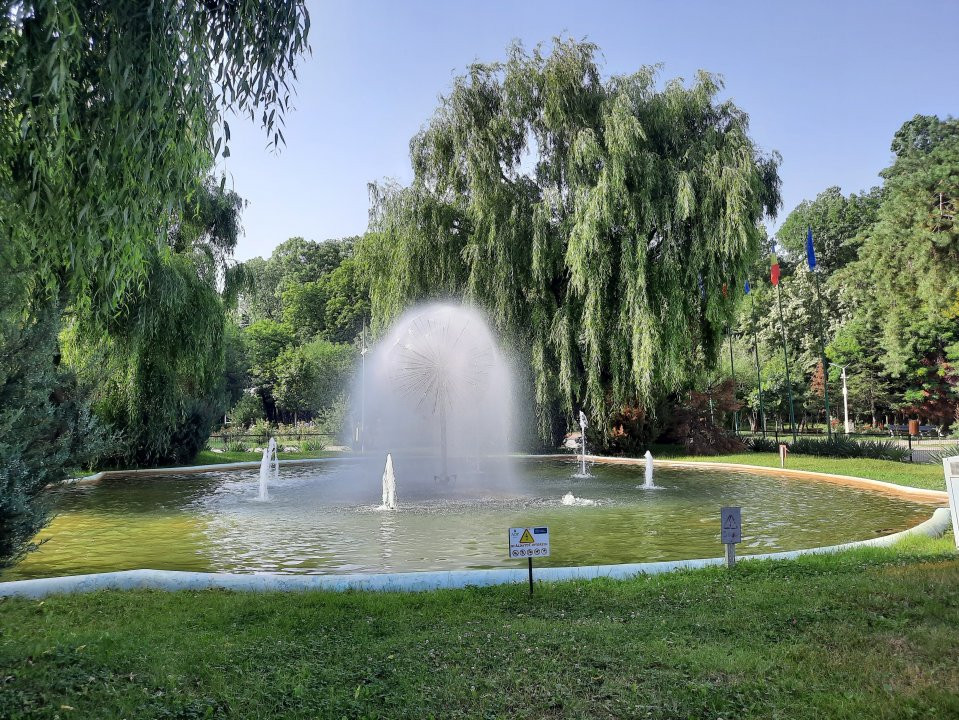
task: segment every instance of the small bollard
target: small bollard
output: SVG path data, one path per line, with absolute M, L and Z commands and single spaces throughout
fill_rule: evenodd
M 786 457 L 788 453 L 788 446 L 785 444 L 779 444 L 779 452 L 781 463 L 781 467 L 785 468 Z

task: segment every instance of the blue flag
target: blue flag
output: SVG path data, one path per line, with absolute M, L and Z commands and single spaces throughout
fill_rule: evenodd
M 811 227 L 807 228 L 806 248 L 807 258 L 810 269 L 815 270 L 817 263 L 813 241 L 813 233 Z
M 747 296 L 749 294 L 751 289 L 750 284 L 748 280 L 746 280 L 744 284 L 744 291 Z

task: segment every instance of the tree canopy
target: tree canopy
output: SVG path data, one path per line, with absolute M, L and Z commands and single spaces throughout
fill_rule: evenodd
M 4 263 L 29 276 L 34 286 L 66 293 L 75 303 L 111 309 L 120 301 L 129 283 L 144 279 L 150 263 L 149 247 L 163 232 L 156 219 L 176 216 L 196 178 L 205 175 L 214 156 L 227 155 L 230 132 L 220 113 L 235 112 L 260 121 L 273 143 L 282 143 L 282 115 L 290 106 L 295 61 L 306 51 L 309 19 L 304 0 L 209 2 L 198 0 L 157 0 L 147 3 L 112 0 L 8 0 L 0 4 L 0 215 L 3 219 Z
M 959 162 L 959 121 L 918 115 L 902 125 L 892 140 L 893 164 L 881 173 L 885 184 L 866 193 L 843 195 L 838 187 L 827 188 L 813 200 L 801 203 L 787 217 L 775 237 L 782 258 L 783 278 L 780 285 L 798 417 L 821 414 L 822 372 L 819 367 L 817 317 L 818 299 L 805 256 L 805 229 L 813 229 L 821 279 L 826 353 L 832 365 L 827 379 L 838 384 L 840 367 L 846 366 L 851 413 L 866 413 L 874 425 L 889 413 L 907 415 L 944 427 L 955 422 L 959 387 L 955 369 L 959 360 L 959 278 L 955 270 L 959 254 L 959 237 L 954 224 Z M 757 266 L 752 284 L 755 314 L 745 305 L 737 328 L 741 353 L 751 346 L 754 322 L 763 360 L 762 371 L 767 411 L 778 407 L 769 401 L 781 373 L 783 351 L 778 307 L 768 282 L 768 260 Z M 754 372 L 740 377 L 755 417 L 758 406 Z M 840 396 L 834 384 L 833 398 Z
M 721 80 L 703 71 L 691 86 L 677 79 L 660 86 L 656 68 L 643 68 L 633 74 L 602 79 L 595 45 L 557 38 L 550 54 L 513 45 L 505 62 L 476 64 L 456 80 L 429 123 L 410 143 L 414 179 L 410 187 L 373 186 L 372 233 L 360 253 L 370 268 L 373 321 L 380 330 L 409 303 L 435 296 L 458 296 L 485 307 L 493 322 L 529 359 L 542 436 L 555 435 L 561 418 L 583 405 L 603 424 L 614 409 L 637 403 L 650 404 L 657 394 L 680 387 L 697 355 L 711 359 L 731 306 L 721 287 L 741 284 L 758 253 L 764 234 L 759 220 L 779 207 L 778 157 L 763 155 L 749 136 L 747 114 L 720 97 Z

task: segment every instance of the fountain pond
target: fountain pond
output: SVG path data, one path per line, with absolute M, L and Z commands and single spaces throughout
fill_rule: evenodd
M 589 478 L 575 478 L 578 461 L 484 459 L 480 473 L 450 482 L 435 482 L 435 460 L 393 454 L 395 510 L 384 511 L 384 454 L 331 460 L 314 465 L 285 466 L 271 483 L 267 500 L 259 501 L 259 473 L 256 469 L 149 477 L 142 475 L 64 486 L 52 492 L 58 516 L 38 537 L 50 539 L 18 565 L 0 574 L 0 581 L 141 568 L 248 573 L 307 573 L 386 572 L 519 566 L 505 556 L 507 528 L 538 523 L 550 527 L 552 554 L 542 565 L 587 565 L 720 556 L 718 508 L 723 505 L 742 505 L 745 532 L 740 555 L 806 548 L 868 538 L 904 529 L 929 517 L 930 505 L 830 483 L 753 473 L 694 469 L 656 469 L 656 492 L 642 491 L 644 466 L 594 464 Z

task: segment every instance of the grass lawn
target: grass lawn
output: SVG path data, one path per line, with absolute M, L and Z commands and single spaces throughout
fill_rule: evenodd
M 861 477 L 926 489 L 945 490 L 945 483 L 941 464 L 908 463 L 884 460 L 835 458 L 801 455 L 789 455 L 786 462 L 787 468 Z M 690 461 L 723 462 L 780 468 L 779 453 L 747 453 L 712 456 L 683 456 L 681 449 L 664 446 L 653 450 L 654 456 L 663 459 Z
M 942 540 L 911 539 L 893 549 L 862 549 L 837 555 L 776 562 L 742 562 L 731 572 L 718 568 L 628 580 L 540 585 L 532 600 L 520 586 L 410 594 L 345 593 L 243 594 L 224 592 L 107 592 L 34 600 L 0 599 L 0 717 L 219 718 L 493 718 L 870 718 L 959 718 L 959 560 L 950 537 Z
M 193 461 L 192 465 L 208 465 L 252 461 L 260 461 L 263 453 L 247 452 L 233 452 L 225 451 L 221 453 L 215 453 L 209 450 L 202 450 Z M 291 453 L 278 452 L 278 459 L 312 459 L 342 455 L 343 453 L 327 451 Z

